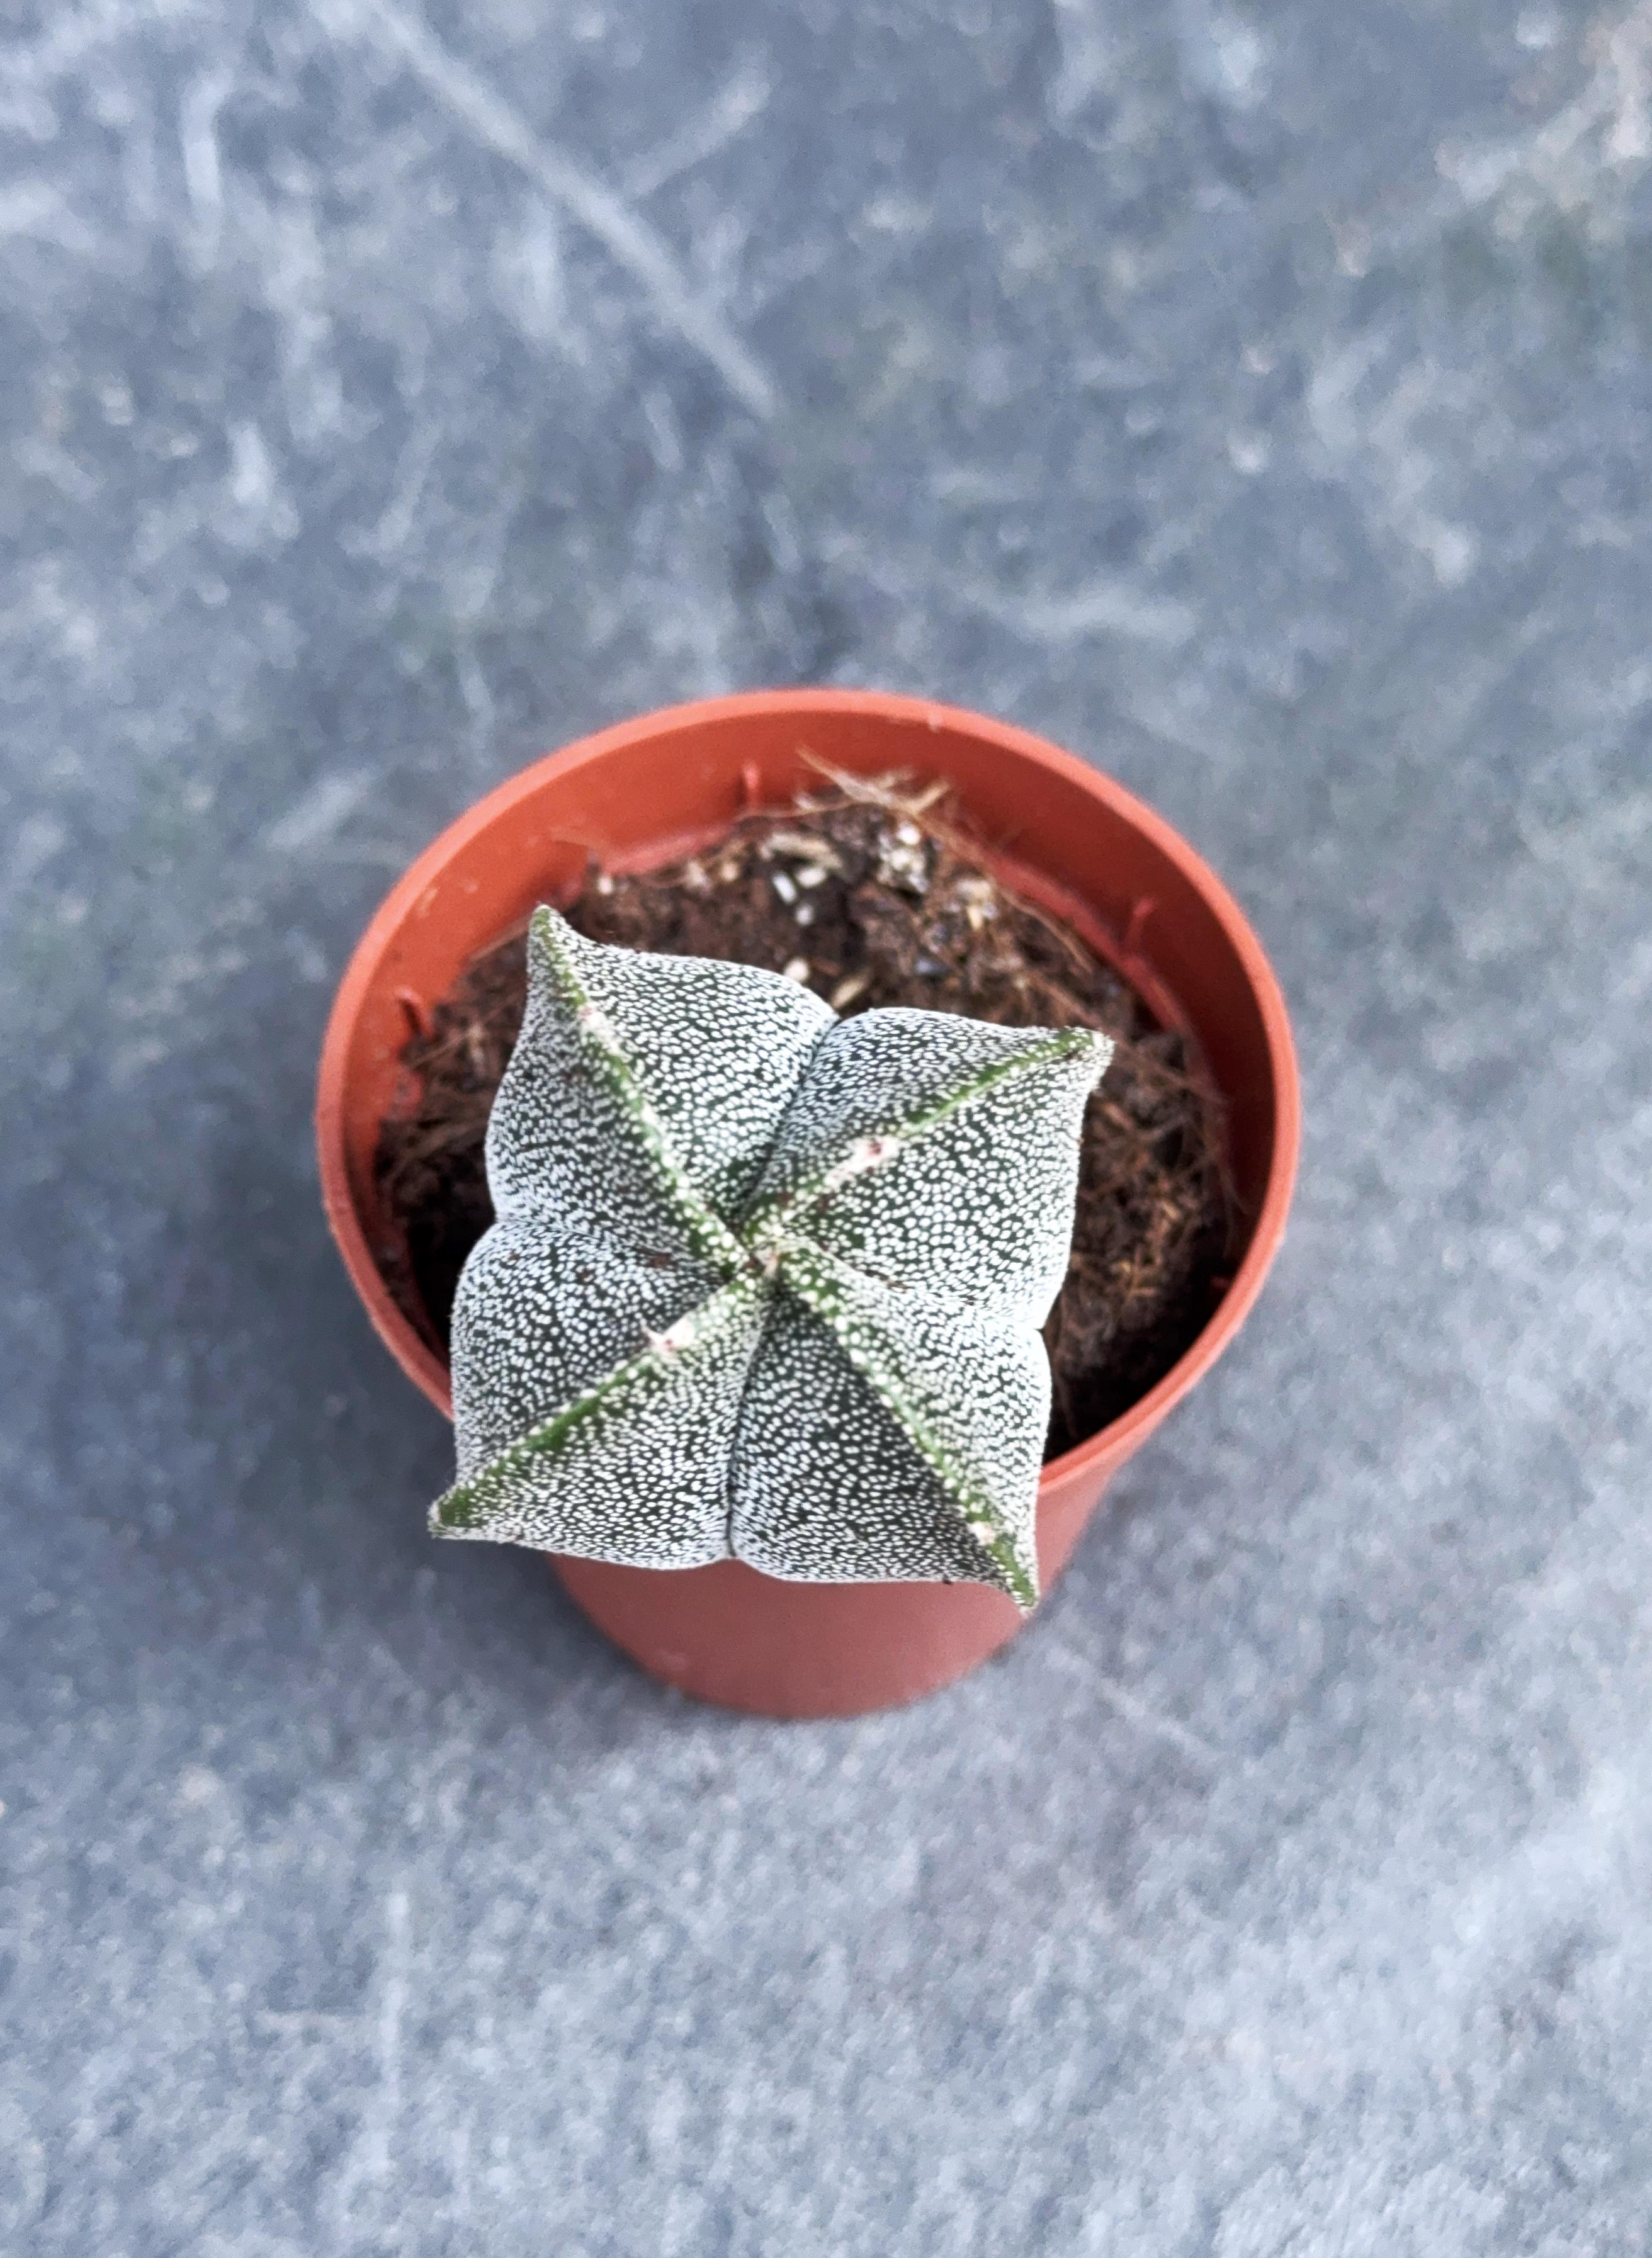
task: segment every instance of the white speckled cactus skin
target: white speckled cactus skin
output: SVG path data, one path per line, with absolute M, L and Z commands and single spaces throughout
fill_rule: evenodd
M 1062 1281 L 1070 1242 L 1083 1107 L 1112 1050 L 1100 1033 L 1005 1028 L 919 1010 L 877 1010 L 844 1022 L 807 989 L 757 968 L 602 947 L 541 907 L 530 929 L 528 1012 L 491 1116 L 486 1157 L 497 1219 L 469 1256 L 454 1306 L 452 1341 L 459 1480 L 431 1509 L 432 1531 L 666 1569 L 736 1556 L 774 1577 L 808 1580 L 975 1580 L 1000 1587 L 1029 1608 L 1038 1597 L 1034 1518 L 1050 1382 L 1039 1330 Z

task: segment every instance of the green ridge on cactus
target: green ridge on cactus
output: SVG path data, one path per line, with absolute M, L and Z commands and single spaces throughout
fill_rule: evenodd
M 431 1509 L 431 1531 L 664 1569 L 737 1557 L 769 1574 L 799 1580 L 974 1580 L 998 1587 L 1029 1608 L 1038 1598 L 1034 1518 L 1050 1382 L 1039 1330 L 1062 1281 L 1072 1233 L 1082 1109 L 1113 1048 L 1091 1030 L 1017 1030 L 915 1009 L 874 1010 L 844 1021 L 806 987 L 752 967 L 593 944 L 543 906 L 530 927 L 528 1011 L 490 1118 L 486 1157 L 496 1219 L 468 1258 L 454 1305 L 452 1341 L 459 1480 Z

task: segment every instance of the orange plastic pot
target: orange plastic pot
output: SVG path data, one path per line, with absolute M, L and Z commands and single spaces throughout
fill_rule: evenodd
M 1016 728 L 919 699 L 859 691 L 798 690 L 745 694 L 655 712 L 569 746 L 502 784 L 441 834 L 395 886 L 367 928 L 343 977 L 324 1039 L 317 1109 L 325 1211 L 347 1268 L 377 1331 L 405 1373 L 441 1411 L 452 1413 L 447 1363 L 438 1341 L 402 1314 L 381 1275 L 388 1227 L 376 1199 L 373 1161 L 381 1123 L 405 1093 L 400 1054 L 410 1027 L 453 986 L 468 959 L 542 900 L 567 897 L 594 853 L 616 871 L 657 866 L 709 843 L 746 807 L 787 801 L 812 776 L 808 755 L 850 771 L 947 778 L 1009 886 L 1067 921 L 1136 984 L 1164 1021 L 1188 1031 L 1224 1096 L 1245 1242 L 1230 1284 L 1201 1334 L 1165 1377 L 1123 1416 L 1043 1471 L 1037 1537 L 1045 1590 L 1055 1582 L 1111 1477 L 1218 1358 L 1252 1307 L 1285 1227 L 1299 1140 L 1299 1087 L 1288 1019 L 1278 984 L 1257 940 L 1228 891 L 1183 839 L 1134 797 L 1073 756 Z M 686 1571 L 654 1571 L 552 1556 L 564 1587 L 588 1616 L 647 1672 L 690 1694 L 738 1709 L 788 1717 L 852 1714 L 907 1701 L 956 1679 L 1014 1637 L 1022 1621 L 1008 1599 L 983 1587 L 906 1583 L 822 1586 L 778 1581 L 733 1560 Z

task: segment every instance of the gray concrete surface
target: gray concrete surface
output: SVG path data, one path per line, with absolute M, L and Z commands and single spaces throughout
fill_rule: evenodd
M 4 453 L 4 1651 L 0 1736 L 0 2248 L 31 2258 L 292 2258 L 487 2252 L 490 2258 L 1342 2258 L 1639 2252 L 1651 2232 L 1652 1793 L 1647 1757 L 1652 961 L 1648 351 L 1652 329 L 1652 11 L 1478 0 L 897 0 L 777 5 L 85 0 L 11 9 L 0 84 Z M 306 1117 L 330 983 L 403 861 L 478 792 L 552 742 L 681 695 L 790 678 L 890 684 L 988 707 L 1061 737 L 1142 790 L 1214 857 L 1256 917 L 1298 1012 L 1309 1105 L 1304 1182 L 1290 1246 L 1248 1336 L 1130 1473 L 1038 1630 L 979 1679 L 909 1715 L 789 1731 L 689 1709 L 642 1683 L 559 1600 L 532 1558 L 425 1541 L 448 1438 L 369 1337 L 319 1224 Z

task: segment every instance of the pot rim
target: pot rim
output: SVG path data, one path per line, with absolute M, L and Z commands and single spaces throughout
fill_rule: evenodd
M 821 687 L 750 691 L 652 709 L 550 752 L 496 785 L 441 831 L 393 885 L 362 934 L 340 982 L 324 1036 L 316 1108 L 318 1163 L 324 1212 L 349 1275 L 379 1336 L 397 1362 L 435 1407 L 451 1417 L 449 1368 L 395 1302 L 372 1253 L 352 1189 L 345 1133 L 346 1076 L 352 1033 L 387 950 L 441 870 L 474 836 L 538 791 L 547 776 L 595 765 L 616 750 L 689 725 L 714 724 L 754 713 L 801 719 L 826 711 L 859 714 L 972 735 L 1075 785 L 1148 838 L 1203 898 L 1237 956 L 1256 998 L 1264 1031 L 1275 1118 L 1265 1184 L 1244 1253 L 1218 1305 L 1195 1339 L 1164 1375 L 1120 1417 L 1043 1467 L 1040 1488 L 1121 1462 L 1214 1364 L 1250 1312 L 1280 1243 L 1296 1178 L 1300 1132 L 1300 1090 L 1294 1046 L 1283 992 L 1261 943 L 1228 888 L 1180 834 L 1142 800 L 1084 760 L 1016 726 L 930 699 L 870 690 Z

